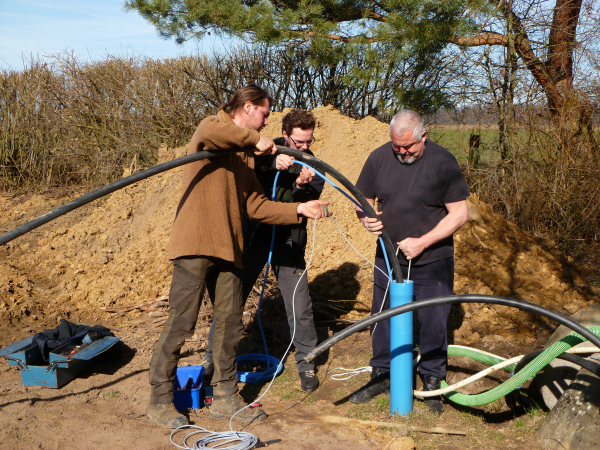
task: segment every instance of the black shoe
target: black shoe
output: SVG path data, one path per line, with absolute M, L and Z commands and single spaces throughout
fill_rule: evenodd
M 444 408 L 441 396 L 436 396 L 434 397 L 426 397 L 424 403 L 428 406 L 429 410 L 433 415 L 438 416 L 442 414 L 444 410 Z M 441 379 L 439 378 L 428 375 L 424 375 L 422 380 L 423 382 L 423 391 L 431 391 L 441 389 Z
M 204 369 L 204 373 L 203 378 L 206 383 L 210 384 L 211 381 L 214 373 L 214 363 L 212 359 L 203 359 L 203 360 L 200 365 L 205 368 Z
M 380 368 L 373 368 L 370 381 L 365 385 L 353 393 L 349 398 L 350 402 L 358 404 L 367 402 L 379 395 L 385 393 L 389 393 L 390 385 L 390 373 Z
M 301 380 L 301 389 L 306 392 L 312 392 L 316 390 L 319 385 L 319 380 L 316 375 L 314 370 L 307 370 L 309 371 L 298 372 Z

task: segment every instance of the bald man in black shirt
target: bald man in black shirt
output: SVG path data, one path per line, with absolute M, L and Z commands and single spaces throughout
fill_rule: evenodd
M 467 199 L 469 191 L 457 161 L 451 153 L 428 139 L 422 118 L 412 110 L 402 110 L 390 122 L 391 140 L 371 153 L 362 170 L 357 183 L 358 188 L 374 207 L 376 198 L 379 219 L 371 218 L 357 208 L 357 216 L 370 233 L 380 235 L 383 227 L 399 247 L 399 260 L 405 279 L 408 271 L 408 262 L 412 261 L 411 278 L 414 283 L 414 301 L 453 294 L 454 272 L 454 258 L 453 235 L 468 219 Z M 418 368 L 425 390 L 439 389 L 446 372 L 447 360 L 447 326 L 450 304 L 417 310 L 421 328 L 419 345 L 421 356 Z M 390 323 L 387 319 L 371 329 L 373 356 L 370 362 L 372 369 L 371 381 L 351 395 L 350 402 L 363 403 L 389 390 L 390 350 Z M 377 244 L 376 264 L 382 271 L 375 270 L 372 309 L 373 314 L 389 308 L 389 295 L 385 295 L 388 282 L 382 248 Z M 440 415 L 443 411 L 442 397 L 433 397 L 425 401 L 433 414 Z

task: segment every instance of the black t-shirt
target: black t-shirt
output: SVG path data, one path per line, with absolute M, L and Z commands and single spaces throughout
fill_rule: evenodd
M 426 140 L 425 148 L 421 157 L 411 164 L 403 164 L 398 160 L 390 141 L 370 154 L 361 172 L 356 185 L 366 198 L 377 199 L 377 209 L 382 212 L 381 221 L 394 244 L 408 237 L 418 238 L 432 230 L 448 214 L 445 204 L 457 202 L 468 198 L 469 192 L 464 177 L 454 156 L 447 150 L 431 141 Z M 423 264 L 454 256 L 453 236 L 451 236 L 425 249 L 423 253 L 413 260 L 413 264 Z M 408 263 L 400 250 L 399 259 L 401 263 Z M 382 252 L 378 245 L 378 253 Z

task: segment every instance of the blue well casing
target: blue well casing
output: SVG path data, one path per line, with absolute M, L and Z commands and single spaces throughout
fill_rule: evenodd
M 390 414 L 405 415 L 413 411 L 413 312 L 406 313 L 390 317 L 390 354 L 391 358 L 390 373 Z M 413 298 L 413 282 L 405 279 L 404 283 L 390 282 L 390 307 L 394 308 L 412 302 Z

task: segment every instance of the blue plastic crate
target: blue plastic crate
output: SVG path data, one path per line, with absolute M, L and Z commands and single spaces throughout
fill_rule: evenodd
M 176 375 L 176 380 L 174 384 L 174 404 L 176 409 L 180 411 L 190 408 L 195 409 L 200 409 L 200 394 L 204 372 L 204 366 L 183 366 L 177 368 Z

